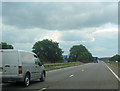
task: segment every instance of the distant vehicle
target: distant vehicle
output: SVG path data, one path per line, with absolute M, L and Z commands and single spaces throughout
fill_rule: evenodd
M 64 55 L 64 62 L 68 62 L 68 55 Z
M 98 63 L 98 57 L 94 57 L 94 63 Z
M 18 50 L 0 50 L 0 56 L 2 53 L 2 70 L 3 68 L 2 73 L 2 82 L 24 82 L 24 85 L 28 87 L 30 85 L 30 81 L 37 79 L 40 79 L 40 81 L 45 81 L 46 74 L 45 69 L 43 65 L 35 54 L 31 52 L 22 51 Z

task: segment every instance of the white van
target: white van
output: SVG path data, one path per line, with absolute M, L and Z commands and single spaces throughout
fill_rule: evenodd
M 40 79 L 40 81 L 44 81 L 46 76 L 46 73 L 43 65 L 35 54 L 31 52 L 29 52 L 18 50 L 13 50 L 5 49 L 7 50 L 3 49 L 5 50 L 0 50 L 0 56 L 2 53 L 2 82 L 9 82 L 14 81 L 18 82 L 20 81 L 24 82 L 25 86 L 29 86 L 29 84 L 31 80 Z

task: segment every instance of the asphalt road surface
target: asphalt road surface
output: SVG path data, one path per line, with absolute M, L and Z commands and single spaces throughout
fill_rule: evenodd
M 100 63 L 90 63 L 78 66 L 71 67 L 59 69 L 57 70 L 47 71 L 47 75 L 46 80 L 45 82 L 39 82 L 39 80 L 38 80 L 31 82 L 30 86 L 29 87 L 25 87 L 24 88 L 23 83 L 8 83 L 2 84 L 3 89 L 34 89 L 38 90 L 51 89 L 118 89 L 118 79 L 116 79 L 116 78 L 103 62 L 98 62 Z

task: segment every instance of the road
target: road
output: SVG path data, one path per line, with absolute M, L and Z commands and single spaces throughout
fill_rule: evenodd
M 22 83 L 7 83 L 3 84 L 3 89 L 34 89 L 38 90 L 39 88 L 39 90 L 48 89 L 118 89 L 118 81 L 115 77 L 103 62 L 98 62 L 100 63 L 90 63 L 78 66 L 71 67 L 59 69 L 57 70 L 47 71 L 47 75 L 46 80 L 45 82 L 39 82 L 39 80 L 38 80 L 31 82 L 30 86 L 28 87 L 24 87 Z

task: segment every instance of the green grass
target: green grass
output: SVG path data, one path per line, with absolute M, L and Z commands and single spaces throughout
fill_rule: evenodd
M 82 62 L 70 62 L 68 63 L 56 63 L 46 64 L 44 65 L 46 70 L 49 70 L 62 68 L 73 66 L 75 66 L 83 64 Z
M 118 66 L 118 63 L 114 62 L 109 62 L 111 63 L 107 63 L 116 68 L 120 68 Z
M 0 72 L 2 72 L 2 69 L 0 69 Z

